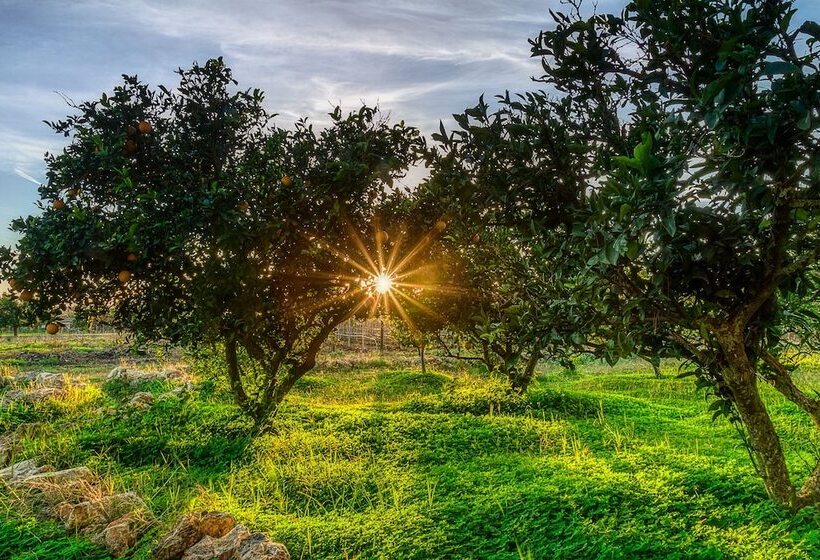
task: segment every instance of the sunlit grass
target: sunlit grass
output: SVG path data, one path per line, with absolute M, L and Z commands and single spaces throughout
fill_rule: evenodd
M 210 379 L 202 368 L 193 368 L 201 383 L 199 396 L 162 398 L 147 412 L 134 412 L 123 405 L 135 390 L 149 390 L 159 397 L 171 388 L 165 384 L 128 387 L 91 385 L 75 388 L 63 399 L 35 407 L 2 411 L 0 423 L 9 428 L 37 420 L 44 424 L 23 440 L 23 456 L 40 456 L 58 468 L 85 463 L 99 473 L 112 490 L 134 490 L 146 499 L 159 521 L 141 543 L 134 558 L 148 560 L 153 541 L 185 510 L 220 509 L 232 512 L 251 529 L 264 531 L 288 545 L 294 558 L 483 558 L 513 560 L 523 558 L 811 558 L 820 554 L 820 517 L 811 507 L 794 518 L 769 502 L 734 429 L 724 421 L 712 422 L 705 399 L 688 380 L 676 379 L 677 363 L 663 363 L 661 380 L 642 362 L 623 362 L 614 369 L 596 362 L 581 363 L 576 373 L 546 364 L 528 396 L 510 394 L 501 378 L 455 366 L 434 368 L 422 375 L 412 357 L 337 355 L 327 357 L 299 383 L 276 418 L 273 431 L 251 439 L 252 425 L 236 409 L 222 381 Z M 809 422 L 768 388 L 764 393 L 772 408 L 792 465 L 800 477 L 819 443 Z M 22 544 L 26 515 L 8 512 L 10 537 Z M 56 539 L 47 524 L 31 529 L 48 539 Z M 819 361 L 802 365 L 809 382 Z M 90 378 L 101 379 L 107 367 L 90 368 Z M 66 549 L 89 546 L 76 539 Z

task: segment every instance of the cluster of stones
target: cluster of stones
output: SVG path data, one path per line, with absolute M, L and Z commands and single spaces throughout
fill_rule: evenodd
M 83 466 L 58 471 L 46 466 L 40 466 L 34 458 L 13 462 L 15 457 L 21 450 L 21 440 L 40 430 L 39 423 L 22 424 L 16 430 L 0 435 L 0 480 L 14 500 L 34 507 L 48 517 L 61 521 L 68 531 L 85 536 L 105 548 L 115 559 L 124 556 L 155 521 L 143 500 L 133 492 L 114 493 L 108 490 L 91 470 Z M 265 534 L 250 532 L 229 514 L 220 512 L 200 512 L 186 514 L 159 543 L 152 553 L 153 560 L 291 560 L 285 545 L 271 541 Z M 7 391 L 0 402 L 6 404 L 18 402 L 31 404 L 64 395 L 69 383 L 63 375 L 41 371 L 25 373 L 3 380 Z M 166 395 L 180 395 L 192 389 L 191 382 L 183 372 L 172 370 L 148 372 L 119 366 L 108 374 L 106 381 L 125 383 L 132 386 L 151 381 L 167 381 L 178 385 Z M 129 407 L 145 410 L 154 403 L 154 395 L 138 391 L 129 401 Z
M 144 382 L 157 381 L 163 381 L 177 384 L 175 388 L 159 397 L 160 399 L 168 397 L 181 396 L 193 390 L 193 385 L 185 373 L 179 370 L 172 369 L 148 372 L 126 367 L 117 367 L 110 371 L 106 378 L 106 382 L 119 382 L 135 387 Z M 151 392 L 138 392 L 133 395 L 128 403 L 129 407 L 140 410 L 147 410 L 153 405 L 155 398 Z
M 158 560 L 290 560 L 290 555 L 285 546 L 279 543 L 273 543 L 264 533 L 252 533 L 240 524 L 229 514 L 220 512 L 199 512 L 186 514 L 176 525 L 159 543 L 152 553 L 152 559 Z
M 0 477 L 14 499 L 36 507 L 50 517 L 61 521 L 69 531 L 89 537 L 92 541 L 105 547 L 112 556 L 121 557 L 134 545 L 139 537 L 152 524 L 152 518 L 142 499 L 132 492 L 113 493 L 104 487 L 96 475 L 85 466 L 56 471 L 39 465 L 33 458 L 15 463 L 0 470 Z
M 65 395 L 68 387 L 68 383 L 64 375 L 42 371 L 33 371 L 20 374 L 10 378 L 3 378 L 2 383 L 9 389 L 3 396 L 1 401 L 5 404 L 19 403 L 34 404 L 54 398 L 59 398 Z

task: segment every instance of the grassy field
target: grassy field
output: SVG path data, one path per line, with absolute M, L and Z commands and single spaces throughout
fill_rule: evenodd
M 148 412 L 134 411 L 123 405 L 135 389 L 101 383 L 105 373 L 126 356 L 111 350 L 112 340 L 26 339 L 0 341 L 0 361 L 7 374 L 47 365 L 50 371 L 65 371 L 95 382 L 70 392 L 65 399 L 34 407 L 16 406 L 0 410 L 0 433 L 32 420 L 46 423 L 39 435 L 26 440 L 21 458 L 32 456 L 59 468 L 86 464 L 103 474 L 114 489 L 135 490 L 149 503 L 159 523 L 143 537 L 132 557 L 147 559 L 156 540 L 185 509 L 215 508 L 232 512 L 244 524 L 288 545 L 294 559 L 417 559 L 754 558 L 763 559 L 820 558 L 820 510 L 813 507 L 791 516 L 769 503 L 736 430 L 722 419 L 713 423 L 706 403 L 690 381 L 675 379 L 677 364 L 667 363 L 659 380 L 643 362 L 625 362 L 614 368 L 588 361 L 573 373 L 546 365 L 527 397 L 510 396 L 502 383 L 487 374 L 434 361 L 433 370 L 423 376 L 410 356 L 331 355 L 298 385 L 275 421 L 273 432 L 255 438 L 208 362 L 191 362 L 198 389 L 190 396 L 159 399 Z M 104 551 L 0 496 L 0 559 L 106 559 Z M 808 421 L 777 395 L 766 392 L 794 469 L 803 476 L 820 450 L 820 441 Z M 820 390 L 820 360 L 809 359 L 798 374 L 805 385 Z M 169 388 L 155 382 L 139 389 L 161 394 Z M 149 364 L 168 356 L 159 352 L 138 357 Z

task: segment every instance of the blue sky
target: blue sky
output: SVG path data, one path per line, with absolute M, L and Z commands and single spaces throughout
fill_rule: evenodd
M 41 121 L 61 118 L 69 112 L 61 94 L 78 101 L 98 97 L 102 91 L 109 91 L 124 73 L 137 75 L 152 84 L 175 84 L 174 69 L 222 55 L 243 87 L 258 87 L 266 92 L 268 109 L 278 113 L 277 124 L 288 127 L 298 116 L 310 116 L 320 123 L 335 103 L 354 110 L 361 102 L 378 103 L 395 117 L 432 132 L 439 120 L 472 104 L 480 94 L 531 88 L 529 77 L 540 73 L 537 61 L 530 59 L 527 39 L 549 24 L 548 9 L 560 9 L 560 0 L 336 0 L 164 0 L 0 0 L 0 245 L 14 241 L 6 225 L 14 217 L 36 211 L 37 182 L 44 179 L 43 153 L 59 150 L 66 140 L 53 134 Z M 820 0 L 798 0 L 798 19 L 820 19 Z M 599 11 L 619 10 L 625 0 L 598 0 Z

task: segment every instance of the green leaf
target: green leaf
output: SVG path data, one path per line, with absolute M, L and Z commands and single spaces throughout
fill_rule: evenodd
M 677 230 L 676 220 L 674 212 L 670 211 L 663 218 L 662 224 L 664 228 L 670 236 L 674 236 Z
M 812 118 L 811 120 L 811 112 L 807 112 L 803 118 L 798 121 L 797 125 L 800 130 L 809 130 L 811 127 Z
M 813 21 L 805 21 L 798 30 L 801 32 L 809 35 L 816 40 L 820 41 L 820 24 Z
M 774 61 L 772 62 L 765 62 L 763 65 L 763 73 L 770 76 L 775 75 L 781 75 L 801 72 L 800 67 L 792 63 L 784 61 Z

